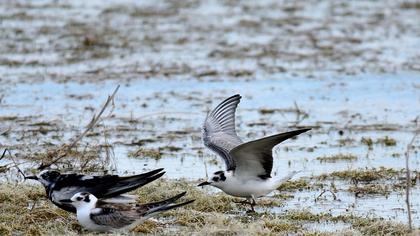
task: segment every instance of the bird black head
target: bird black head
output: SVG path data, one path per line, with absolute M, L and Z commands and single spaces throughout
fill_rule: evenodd
M 224 171 L 219 171 L 215 172 L 212 178 L 211 177 L 212 182 L 216 182 L 225 181 L 226 179 L 226 177 Z
M 90 197 L 90 193 L 86 192 L 81 192 L 81 193 L 74 195 L 72 199 L 74 201 L 80 201 L 78 202 L 84 201 L 82 202 L 87 202 L 87 203 L 91 201 Z
M 224 182 L 226 180 L 226 176 L 224 171 L 216 171 L 218 172 L 214 172 L 213 176 L 210 177 L 208 181 L 200 183 L 198 186 L 213 185 L 217 185 Z
M 53 170 L 45 170 L 41 172 L 36 176 L 26 176 L 25 179 L 32 179 L 37 180 L 43 184 L 45 186 L 47 186 L 51 184 L 56 182 L 61 175 L 60 172 Z
M 77 208 L 84 207 L 88 206 L 90 208 L 94 208 L 98 199 L 93 195 L 87 192 L 79 192 L 74 195 L 69 199 L 64 199 L 60 200 L 61 203 L 66 204 L 70 204 Z

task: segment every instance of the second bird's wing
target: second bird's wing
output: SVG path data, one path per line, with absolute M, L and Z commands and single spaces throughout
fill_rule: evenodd
M 90 218 L 93 222 L 99 225 L 107 226 L 118 229 L 118 228 L 122 228 L 131 224 L 135 222 L 135 221 L 139 219 L 138 214 L 137 214 L 133 211 L 125 211 L 114 208 L 96 208 L 91 211 Z

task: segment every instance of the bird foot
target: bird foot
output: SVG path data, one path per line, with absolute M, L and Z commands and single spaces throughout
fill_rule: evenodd
M 247 214 L 256 214 L 256 211 L 253 209 L 249 209 L 251 210 L 247 210 L 246 213 Z

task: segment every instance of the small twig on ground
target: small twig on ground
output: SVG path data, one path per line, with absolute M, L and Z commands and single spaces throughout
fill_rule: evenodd
M 6 148 L 3 153 L 1 157 L 0 156 L 0 160 L 4 158 L 5 155 L 8 150 L 7 148 Z
M 19 167 L 15 160 L 14 159 L 11 153 L 8 149 L 6 149 L 14 165 L 14 166 L 18 171 L 24 178 L 25 181 L 26 177 L 26 176 L 23 172 Z
M 330 192 L 332 194 L 333 198 L 333 200 L 337 200 L 337 196 L 336 195 L 333 191 L 326 189 L 325 189 L 315 198 L 315 202 L 319 200 L 319 198 L 325 194 L 326 192 Z
M 308 114 L 304 111 L 299 108 L 297 103 L 296 102 L 295 100 L 294 102 L 295 110 L 296 114 L 296 118 L 295 125 L 296 126 L 302 121 L 308 117 Z
M 407 146 L 405 154 L 406 170 L 406 200 L 408 219 L 408 224 L 410 232 L 412 232 L 412 218 L 411 211 L 410 198 L 411 180 L 409 164 L 409 154 L 410 150 L 413 146 L 414 140 L 415 142 L 416 137 L 420 131 L 418 127 L 419 118 L 418 116 L 415 120 L 416 125 L 416 129 L 414 134 L 411 140 Z
M 110 96 L 109 95 L 107 100 L 98 114 L 99 115 L 94 115 L 89 123 L 83 133 L 78 136 L 68 145 L 64 144 L 54 152 L 57 156 L 57 157 L 51 161 L 47 163 L 42 163 L 37 169 L 42 170 L 56 163 L 63 158 L 69 153 L 71 149 L 75 147 L 80 140 L 90 131 L 98 124 L 99 119 L 111 102 L 113 103 L 114 99 L 115 96 L 120 86 L 119 84 L 111 95 Z

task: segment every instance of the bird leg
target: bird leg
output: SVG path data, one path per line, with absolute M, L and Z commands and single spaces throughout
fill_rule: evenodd
M 234 203 L 241 204 L 243 204 L 250 205 L 251 209 L 252 210 L 248 210 L 247 213 L 251 213 L 255 212 L 254 205 L 255 207 L 256 203 L 254 196 L 249 197 L 251 198 L 246 198 L 246 200 L 242 201 L 234 201 Z
M 254 205 L 255 207 L 256 203 L 255 199 L 253 195 L 251 195 L 250 204 L 252 211 L 253 212 L 255 212 Z

